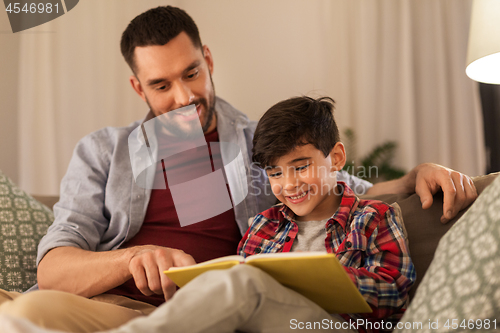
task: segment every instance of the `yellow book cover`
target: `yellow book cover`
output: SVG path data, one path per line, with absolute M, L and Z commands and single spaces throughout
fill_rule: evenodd
M 364 313 L 371 312 L 371 309 L 347 274 L 335 255 L 322 252 L 290 252 L 286 253 L 260 254 L 246 258 L 236 255 L 219 258 L 195 265 L 182 267 L 173 267 L 164 272 L 173 282 L 182 287 L 197 276 L 207 271 L 215 269 L 227 269 L 239 264 L 247 264 L 259 268 L 270 275 L 283 285 L 307 297 L 330 313 Z

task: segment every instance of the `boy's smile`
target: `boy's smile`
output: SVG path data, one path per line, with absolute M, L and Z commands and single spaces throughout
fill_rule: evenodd
M 277 159 L 273 165 L 266 168 L 274 195 L 295 213 L 297 220 L 302 221 L 322 220 L 333 215 L 340 204 L 341 197 L 336 189 L 337 181 L 335 172 L 342 168 L 345 162 L 345 151 L 342 143 L 337 143 L 326 158 L 323 153 L 311 144 L 302 145 L 297 147 L 289 153 Z

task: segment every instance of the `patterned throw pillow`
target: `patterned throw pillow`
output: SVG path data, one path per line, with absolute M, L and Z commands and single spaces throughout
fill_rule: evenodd
M 6 176 L 0 170 L 0 288 L 9 291 L 24 291 L 36 283 L 36 261 L 37 247 L 40 240 L 54 219 L 52 211 L 48 208 L 38 202 L 19 188 Z
M 500 330 L 500 176 L 488 187 L 484 191 L 470 208 L 445 235 L 440 241 L 433 260 L 404 316 L 399 324 L 404 329 L 399 329 L 395 332 L 416 332 L 420 333 L 429 332 L 491 332 Z

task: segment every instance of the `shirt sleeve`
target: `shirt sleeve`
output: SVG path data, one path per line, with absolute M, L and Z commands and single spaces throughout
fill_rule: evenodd
M 386 318 L 404 308 L 407 302 L 409 290 L 416 278 L 415 268 L 410 258 L 408 248 L 403 234 L 401 221 L 398 221 L 399 216 L 395 214 L 393 208 L 383 204 L 386 209 L 384 213 L 373 213 L 361 214 L 355 218 L 351 225 L 364 225 L 364 232 L 359 232 L 359 228 L 350 232 L 359 234 L 351 237 L 367 238 L 359 242 L 366 244 L 365 252 L 352 256 L 357 258 L 358 265 L 346 265 L 345 269 L 373 311 L 365 317 L 379 318 Z
M 103 235 L 109 225 L 109 218 L 104 207 L 104 198 L 109 166 L 109 150 L 103 149 L 102 144 L 107 141 L 102 136 L 106 136 L 104 131 L 100 131 L 91 134 L 83 138 L 77 145 L 75 149 L 67 171 L 61 182 L 60 199 L 54 207 L 55 220 L 48 230 L 47 234 L 43 237 L 38 246 L 37 265 L 48 251 L 57 247 L 69 246 L 92 251 L 96 251 Z

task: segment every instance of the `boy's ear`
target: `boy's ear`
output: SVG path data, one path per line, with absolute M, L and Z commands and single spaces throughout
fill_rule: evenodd
M 331 151 L 330 156 L 330 157 L 332 161 L 332 171 L 340 171 L 344 166 L 346 162 L 346 157 L 345 148 L 342 142 L 337 142 Z

